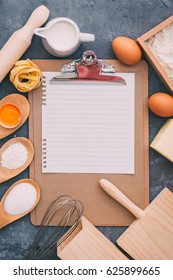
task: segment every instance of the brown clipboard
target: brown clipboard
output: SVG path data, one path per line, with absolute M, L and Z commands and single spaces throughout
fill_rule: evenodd
M 110 63 L 115 66 L 117 72 L 128 72 L 135 73 L 135 175 L 111 174 L 42 174 L 42 86 L 29 93 L 29 99 L 31 110 L 29 120 L 29 139 L 33 142 L 35 150 L 35 156 L 30 168 L 30 178 L 35 179 L 40 186 L 41 192 L 41 198 L 39 204 L 31 213 L 31 222 L 35 225 L 40 225 L 43 216 L 49 204 L 56 198 L 65 194 L 74 196 L 84 204 L 84 216 L 92 223 L 97 226 L 126 226 L 131 224 L 134 219 L 133 215 L 122 206 L 107 195 L 99 186 L 99 179 L 104 178 L 110 181 L 118 187 L 131 200 L 136 204 L 143 209 L 148 205 L 149 201 L 149 136 L 148 113 L 148 67 L 146 62 L 142 61 L 134 66 L 126 66 L 115 60 L 106 60 Z M 60 71 L 61 67 L 69 61 L 66 60 L 33 60 L 40 67 L 42 71 Z M 56 225 L 56 221 L 54 219 L 51 226 Z

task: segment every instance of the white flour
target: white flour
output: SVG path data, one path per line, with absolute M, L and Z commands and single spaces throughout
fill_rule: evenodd
M 173 23 L 172 23 L 157 33 L 153 36 L 147 41 L 146 42 L 149 48 L 165 71 L 171 80 L 173 80 Z
M 4 167 L 10 169 L 15 169 L 19 168 L 24 165 L 27 159 L 28 155 L 27 148 L 26 150 L 25 146 L 19 143 L 17 143 L 9 146 L 2 154 L 2 158 L 1 163 L 2 167 Z
M 30 210 L 34 204 L 36 200 L 37 196 L 37 192 L 35 188 L 32 184 L 28 183 L 19 183 L 18 185 L 14 186 L 7 196 L 5 200 L 4 205 L 5 210 L 8 214 L 15 215 L 19 215 L 25 212 Z

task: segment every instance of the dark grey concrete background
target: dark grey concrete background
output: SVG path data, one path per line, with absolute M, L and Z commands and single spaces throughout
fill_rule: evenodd
M 80 57 L 83 52 L 90 48 L 96 51 L 99 58 L 105 58 L 113 59 L 114 55 L 111 48 L 111 42 L 114 37 L 121 35 L 128 36 L 135 39 L 173 14 L 173 0 L 105 0 L 47 0 L 43 1 L 35 0 L 0 0 L 0 48 L 3 46 L 12 33 L 23 25 L 36 7 L 42 4 L 46 5 L 50 10 L 50 19 L 62 16 L 71 18 L 79 25 L 82 32 L 87 32 L 94 33 L 96 37 L 96 41 L 90 44 L 82 44 L 78 51 L 69 58 L 74 59 Z M 0 259 L 25 259 L 29 245 L 30 245 L 36 232 L 36 227 L 32 226 L 29 219 L 29 214 L 23 218 L 8 226 L 0 230 Z M 167 185 L 173 191 L 173 164 L 153 150 L 150 150 L 150 201 Z M 34 36 L 31 46 L 22 58 L 39 59 L 55 59 L 45 51 L 41 43 L 40 38 Z M 149 65 L 149 95 L 159 91 L 168 92 L 167 90 L 153 69 Z M 150 113 L 150 143 L 166 119 L 157 117 Z M 113 243 L 118 238 L 125 228 L 119 227 L 101 227 L 99 228 Z M 28 169 L 18 176 L 0 185 L 0 199 L 7 189 L 16 181 L 28 177 Z M 0 86 L 0 98 L 17 91 L 9 81 L 8 75 Z M 26 122 L 16 133 L 0 141 L 0 146 L 12 137 L 21 136 L 28 137 L 28 125 Z M 55 253 L 51 258 L 56 259 Z

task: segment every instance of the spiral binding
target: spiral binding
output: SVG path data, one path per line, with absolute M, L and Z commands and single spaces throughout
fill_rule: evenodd
M 42 87 L 43 85 L 42 89 L 43 93 L 42 91 L 42 106 L 46 106 L 46 100 L 47 102 L 46 97 L 46 78 L 44 75 L 42 81 Z
M 47 139 L 42 139 L 42 168 L 46 168 L 47 166 L 47 151 L 46 153 L 47 147 Z
M 43 138 L 45 139 L 42 139 L 42 167 L 43 169 L 47 167 L 47 151 L 46 153 L 47 147 L 47 139 Z M 42 106 L 46 106 L 46 100 L 47 102 L 46 97 L 46 76 L 43 75 L 42 84 L 43 88 L 42 86 Z

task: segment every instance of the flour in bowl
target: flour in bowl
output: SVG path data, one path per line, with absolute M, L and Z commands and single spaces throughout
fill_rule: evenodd
M 19 168 L 23 166 L 27 160 L 28 154 L 27 150 L 24 145 L 23 145 L 20 143 L 14 143 L 16 144 L 12 144 L 2 153 L 1 160 L 1 166 L 10 169 L 15 169 Z

